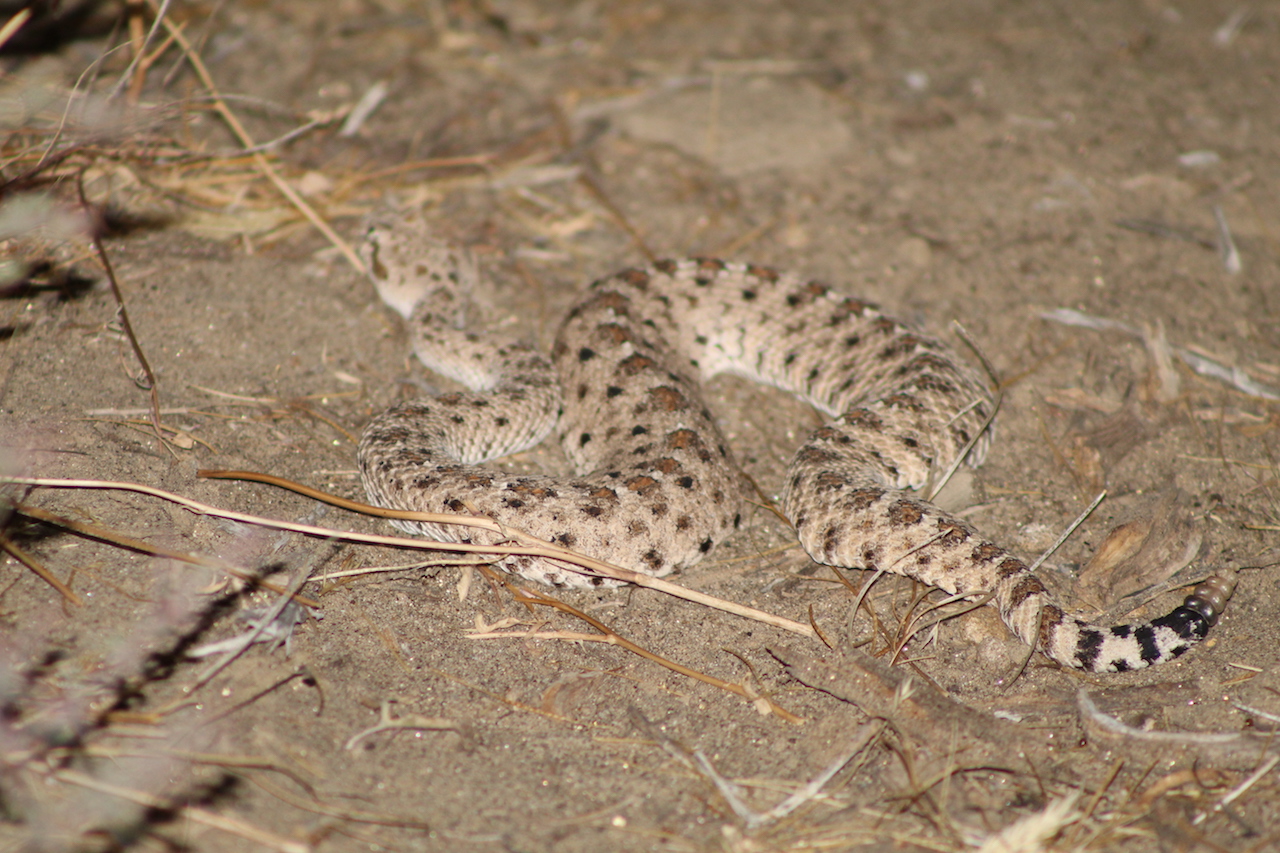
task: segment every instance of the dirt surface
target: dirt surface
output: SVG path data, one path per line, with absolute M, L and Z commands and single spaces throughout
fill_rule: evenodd
M 1272 390 L 1280 387 L 1279 6 L 1224 3 L 440 3 L 284 1 L 187 5 L 170 10 L 254 141 L 273 140 L 320 118 L 262 158 L 352 245 L 364 215 L 382 205 L 424 207 L 445 236 L 475 249 L 499 296 L 506 324 L 548 346 L 563 312 L 586 281 L 654 255 L 747 258 L 835 282 L 964 347 L 950 322 L 959 320 L 1005 384 L 997 441 L 987 464 L 960 483 L 952 499 L 989 536 L 1034 560 L 1105 487 L 1109 496 L 1040 570 L 1047 583 L 1078 604 L 1075 576 L 1119 523 L 1153 523 L 1156 532 L 1131 566 L 1141 587 L 1204 537 L 1190 578 L 1250 566 L 1209 642 L 1174 663 L 1127 675 L 1080 676 L 1026 653 L 986 607 L 917 634 L 889 668 L 904 620 L 937 598 L 901 579 L 880 580 L 854 619 L 854 594 L 797 549 L 787 526 L 758 503 L 741 533 L 678 582 L 820 628 L 835 647 L 643 589 L 556 595 L 656 655 L 745 687 L 746 699 L 666 669 L 614 645 L 524 635 L 594 630 L 573 615 L 526 606 L 485 577 L 438 565 L 309 582 L 300 592 L 318 604 L 283 649 L 257 645 L 220 668 L 187 652 L 244 633 L 243 608 L 275 600 L 264 591 L 242 597 L 225 571 L 125 549 L 29 519 L 11 519 L 7 539 L 68 586 L 76 605 L 11 556 L 0 579 L 4 650 L 4 837 L 35 847 L 487 851 L 969 849 L 1018 820 L 1029 842 L 1008 849 L 1263 850 L 1280 840 L 1279 782 L 1267 741 L 1144 740 L 1141 733 L 1268 733 L 1280 718 L 1276 401 L 1192 372 L 1176 353 L 1187 350 Z M 22 189 L 73 202 L 72 165 L 90 163 L 88 191 L 128 231 L 106 239 L 138 342 L 154 370 L 171 446 L 157 442 L 112 295 L 83 237 L 6 242 L 10 254 L 56 262 L 1 302 L 0 403 L 10 467 L 29 476 L 137 482 L 242 513 L 377 534 L 389 526 L 262 485 L 198 479 L 197 469 L 256 469 L 360 500 L 353 439 L 372 415 L 404 397 L 449 386 L 409 361 L 406 332 L 363 277 L 281 194 L 210 106 L 209 91 L 173 44 L 150 69 L 134 111 L 90 110 L 53 138 L 69 85 L 105 97 L 130 58 L 102 36 L 6 59 L 6 181 L 27 174 L 43 146 L 88 146 Z M 163 500 L 117 491 L 42 488 L 13 495 L 41 510 L 291 581 L 369 566 L 411 565 L 423 554 L 346 544 L 194 514 Z M 728 378 L 707 391 L 738 456 L 765 496 L 776 496 L 786 460 L 817 417 L 781 394 Z M 837 762 L 835 776 L 789 814 L 747 818 L 690 758 L 696 750 L 761 815 Z M 1064 325 L 1041 316 L 1061 307 L 1128 324 L 1148 336 Z M 1077 709 L 1079 690 L 1135 731 L 1109 735 Z M 379 83 L 386 98 L 348 134 L 343 112 Z M 506 461 L 515 471 L 556 471 L 559 451 L 544 448 Z M 1139 607 L 1138 616 L 1165 614 L 1187 594 L 1184 586 Z M 426 728 L 372 731 L 382 711 Z

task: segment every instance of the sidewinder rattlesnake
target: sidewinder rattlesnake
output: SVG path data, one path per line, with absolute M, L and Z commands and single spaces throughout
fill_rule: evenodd
M 1065 613 L 1023 562 L 916 493 L 958 456 L 982 428 L 992 404 L 983 380 L 941 343 L 828 286 L 765 267 L 703 259 L 658 262 L 647 268 L 626 270 L 592 284 L 563 321 L 549 361 L 528 344 L 466 330 L 477 267 L 468 254 L 433 241 L 420 220 L 404 217 L 372 225 L 362 251 L 381 298 L 408 320 L 416 353 L 429 368 L 472 389 L 403 403 L 374 419 L 362 436 L 358 456 L 365 488 L 372 502 L 394 509 L 481 515 L 603 560 L 657 576 L 692 565 L 740 526 L 743 479 L 700 393 L 700 382 L 720 373 L 735 373 L 794 393 L 832 419 L 812 433 L 790 462 L 780 505 L 809 555 L 818 563 L 903 574 L 953 594 L 986 595 L 1014 635 L 1066 666 L 1094 671 L 1126 671 L 1175 658 L 1202 639 L 1219 616 L 1233 585 L 1217 577 L 1197 588 L 1179 608 L 1151 622 L 1111 627 L 1088 624 Z M 557 428 L 575 476 L 517 476 L 481 466 L 483 462 L 536 445 Z M 555 586 L 616 586 L 619 582 L 586 574 L 550 559 L 508 555 L 494 561 L 505 570 Z M 447 541 L 496 544 L 501 537 L 472 529 L 396 520 L 403 531 Z M 979 465 L 990 441 L 988 433 L 970 448 L 966 462 Z

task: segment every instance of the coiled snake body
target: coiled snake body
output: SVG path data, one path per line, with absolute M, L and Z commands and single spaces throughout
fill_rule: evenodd
M 395 509 L 482 515 L 603 560 L 657 576 L 694 564 L 741 524 L 742 477 L 699 391 L 703 379 L 730 372 L 793 392 L 832 419 L 810 435 L 789 463 L 781 504 L 807 553 L 820 564 L 902 573 L 953 594 L 985 595 L 1014 634 L 1066 666 L 1095 671 L 1125 671 L 1172 659 L 1201 640 L 1220 614 L 1233 584 L 1220 578 L 1202 585 L 1173 612 L 1152 622 L 1110 627 L 1090 625 L 1065 613 L 1023 562 L 916 493 L 966 449 L 986 421 L 992 403 L 983 381 L 941 342 L 913 331 L 870 305 L 815 282 L 765 267 L 703 259 L 663 261 L 596 281 L 567 315 L 549 361 L 528 345 L 466 329 L 476 265 L 465 254 L 430 241 L 414 223 L 374 224 L 363 251 L 382 298 L 408 319 L 416 352 L 426 365 L 472 389 L 401 404 L 374 419 L 360 440 L 359 465 L 371 501 Z M 535 445 L 555 428 L 577 474 L 563 477 L 510 475 L 481 465 L 484 461 Z M 562 586 L 617 585 L 547 558 L 509 555 L 496 561 L 501 568 L 535 580 Z M 500 537 L 473 529 L 393 521 L 402 530 L 447 541 L 495 544 Z M 968 463 L 980 464 L 989 442 L 985 435 L 968 450 Z

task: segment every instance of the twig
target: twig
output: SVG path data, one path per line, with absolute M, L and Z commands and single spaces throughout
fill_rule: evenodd
M 779 820 L 818 795 L 823 787 L 881 732 L 885 724 L 879 720 L 871 720 L 861 726 L 855 731 L 848 747 L 823 771 L 816 776 L 805 786 L 768 811 L 757 815 L 755 820 L 749 823 L 750 828 Z
M 820 641 L 829 649 L 834 649 L 835 646 L 821 629 L 818 624 L 816 618 L 812 602 L 808 609 L 809 623 Z
M 689 750 L 666 735 L 636 708 L 633 706 L 628 708 L 628 714 L 633 724 L 647 737 L 654 741 L 660 748 L 678 761 L 696 772 L 700 773 L 714 785 L 730 807 L 739 817 L 745 823 L 757 815 L 741 799 L 738 794 L 739 786 L 723 778 L 700 750 Z
M 1150 731 L 1129 726 L 1117 719 L 1100 711 L 1085 688 L 1081 688 L 1077 695 L 1077 705 L 1082 718 L 1095 724 L 1106 732 L 1123 736 L 1127 738 L 1159 744 L 1200 745 L 1216 745 L 1240 743 L 1244 735 L 1239 732 L 1207 733 Z
M 352 444 L 359 445 L 359 438 L 332 419 L 323 415 L 309 407 L 300 403 L 296 402 L 288 405 L 289 409 L 298 411 L 325 424 L 338 432 Z
M 437 717 L 426 717 L 414 714 L 399 718 L 392 718 L 390 710 L 391 700 L 383 700 L 380 706 L 379 723 L 360 732 L 350 738 L 343 747 L 350 752 L 364 739 L 378 732 L 401 729 L 426 730 L 451 730 L 463 734 L 462 725 L 450 719 Z
M 292 531 L 334 540 L 419 550 L 440 550 L 485 554 L 495 553 L 549 557 L 582 567 L 590 573 L 598 573 L 808 637 L 817 638 L 811 626 L 685 588 L 671 582 L 638 573 L 564 549 L 486 518 L 420 513 L 410 513 L 371 507 L 325 495 L 322 499 L 334 505 L 382 516 L 480 528 L 507 535 L 518 535 L 522 540 L 542 544 L 534 546 L 484 545 L 455 543 L 357 533 L 271 519 L 222 509 L 155 488 L 127 482 L 0 476 L 0 483 L 14 483 L 55 488 L 124 490 L 155 497 L 181 505 L 198 514 L 214 516 L 275 529 Z M 324 495 L 295 484 L 300 494 Z M 245 478 L 261 480 L 268 475 L 252 475 Z M 216 472 L 239 477 L 242 472 Z
M 1280 722 L 1280 715 L 1251 706 L 1232 701 L 1230 705 L 1247 714 L 1252 714 L 1274 723 Z
M 883 568 L 877 568 L 856 593 L 856 597 L 852 610 L 851 622 L 856 619 L 857 613 L 871 588 L 887 571 Z M 840 581 L 853 590 L 852 585 L 839 569 L 833 566 L 832 570 Z
M 1097 786 L 1090 800 L 1086 806 L 1081 816 L 1086 819 L 1091 817 L 1108 789 L 1112 785 L 1126 763 L 1122 757 L 1118 757 L 1112 764 L 1111 770 L 1102 784 Z
M 511 639 L 526 640 L 530 639 L 547 640 L 559 640 L 577 642 L 591 642 L 609 645 L 618 645 L 615 636 L 571 631 L 538 630 L 524 631 L 500 630 L 510 626 L 507 620 L 502 620 L 494 625 L 494 629 L 486 632 L 478 632 L 474 629 L 468 629 L 465 638 L 470 640 Z
M 424 670 L 431 674 L 463 686 L 489 698 L 494 701 L 522 711 L 535 714 L 562 723 L 578 724 L 579 721 L 555 712 L 529 704 L 489 690 L 482 686 L 445 671 L 429 667 Z
M 210 443 L 195 436 L 189 431 L 166 425 L 162 423 L 160 426 L 162 434 L 173 433 L 173 439 L 166 439 L 167 442 L 182 449 L 191 449 L 197 442 L 213 453 L 219 452 Z M 150 434 L 154 434 L 154 427 L 150 420 L 145 421 L 135 420 L 119 420 L 112 418 L 86 418 L 87 421 L 106 423 L 133 429 Z M 147 408 L 142 414 L 150 415 L 153 411 Z
M 326 115 L 315 118 L 279 136 L 249 148 L 245 148 L 217 155 L 221 159 L 231 159 L 270 150 L 302 135 L 317 127 L 329 124 L 341 117 L 340 115 Z
M 150 419 L 155 435 L 163 447 L 173 453 L 163 435 L 160 420 L 160 400 L 157 379 L 134 333 L 124 299 L 97 227 L 91 224 L 88 230 L 91 242 L 95 252 L 105 271 L 111 291 L 117 305 L 117 313 L 122 329 L 145 376 L 151 404 Z M 87 213 L 91 210 L 84 188 L 83 177 L 85 171 L 81 170 L 77 176 L 77 189 L 82 209 Z
M 256 621 L 243 633 L 226 639 L 203 644 L 185 650 L 184 657 L 198 660 L 223 654 L 232 650 L 241 650 L 245 634 L 253 634 L 249 644 L 264 643 L 272 644 L 269 649 L 274 650 L 281 644 L 290 645 L 291 636 L 297 624 L 288 616 L 282 619 L 278 614 L 276 619 L 266 622 L 260 629 Z M 239 616 L 247 611 L 241 610 Z
M 151 414 L 152 410 L 148 408 L 102 408 L 86 410 L 85 415 L 92 417 L 126 417 Z M 159 415 L 194 414 L 206 414 L 189 407 L 169 407 L 160 409 Z
M 58 162 L 66 156 L 66 152 L 54 153 L 70 119 L 72 108 L 81 85 L 98 67 L 103 62 L 116 51 L 122 49 L 122 45 L 106 51 L 92 61 L 78 77 L 67 98 L 57 125 L 53 133 L 49 135 L 49 139 L 35 165 L 24 177 L 29 178 L 40 173 L 48 160 L 50 166 Z M 81 146 L 74 144 L 67 146 L 73 151 Z
M 199 728 L 209 728 L 224 719 L 255 703 L 298 678 L 310 677 L 311 673 L 304 665 L 291 673 L 279 679 L 274 683 L 258 691 L 254 694 L 214 714 L 210 717 L 202 719 L 199 724 Z M 318 711 L 316 716 L 321 716 Z M 188 689 L 187 693 L 193 692 Z
M 1203 772 L 1218 772 L 1187 768 L 1170 773 L 1156 781 L 1139 796 L 1131 801 L 1134 808 L 1141 813 L 1147 811 L 1155 801 L 1170 791 L 1185 785 L 1192 784 L 1204 787 Z M 1132 790 L 1136 791 L 1138 787 L 1135 783 Z
M 484 169 L 489 163 L 497 159 L 498 155 L 491 153 L 483 153 L 474 155 L 462 155 L 450 157 L 442 157 L 404 163 L 361 174 L 359 180 L 365 183 L 406 172 L 427 169 L 472 166 Z
M 920 632 L 928 630 L 944 622 L 971 612 L 988 604 L 995 596 L 995 591 L 987 591 L 975 599 L 972 592 L 954 594 L 932 604 L 920 613 L 910 619 L 900 633 L 901 639 L 890 660 L 891 664 L 896 663 L 899 656 L 913 637 Z M 936 616 L 926 624 L 917 624 L 930 614 L 957 601 L 966 601 L 965 606 Z M 919 604 L 919 599 L 912 606 Z

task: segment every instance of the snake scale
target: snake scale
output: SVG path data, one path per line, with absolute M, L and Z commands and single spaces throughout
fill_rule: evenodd
M 982 433 L 993 403 L 984 381 L 942 343 L 882 314 L 876 306 L 815 282 L 767 267 L 708 259 L 664 260 L 593 282 L 562 323 L 549 360 L 528 344 L 475 330 L 476 263 L 467 253 L 434 241 L 422 220 L 409 216 L 373 223 L 361 251 L 382 299 L 407 319 L 417 356 L 428 367 L 470 389 L 400 404 L 372 420 L 360 440 L 358 462 L 370 501 L 387 508 L 484 516 L 602 560 L 658 576 L 692 565 L 739 527 L 746 486 L 699 388 L 717 373 L 737 374 L 796 394 L 830 419 L 808 437 L 789 463 L 780 505 L 805 550 L 817 563 L 905 575 L 953 594 L 987 596 L 1013 634 L 1065 666 L 1092 671 L 1127 671 L 1175 658 L 1201 640 L 1220 615 L 1235 581 L 1216 576 L 1198 587 L 1173 612 L 1149 622 L 1114 626 L 1091 625 L 1064 612 L 1024 562 L 918 494 L 961 453 L 974 466 L 986 455 L 990 432 Z M 534 446 L 555 429 L 576 473 L 570 476 L 517 476 L 483 466 L 484 461 Z M 526 578 L 562 587 L 614 586 L 618 583 L 544 557 L 495 556 L 495 565 Z M 497 544 L 501 536 L 463 527 L 396 521 L 404 531 L 445 541 Z

